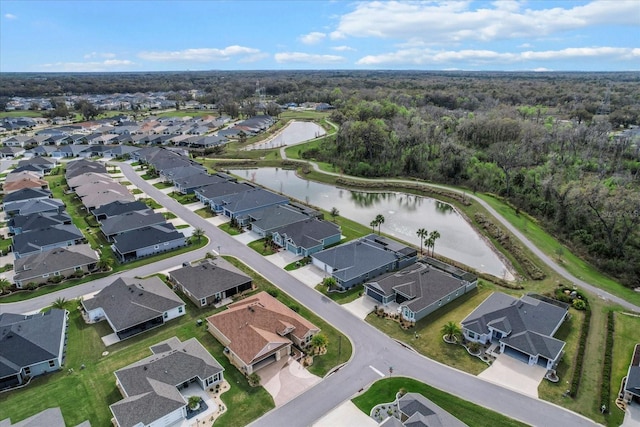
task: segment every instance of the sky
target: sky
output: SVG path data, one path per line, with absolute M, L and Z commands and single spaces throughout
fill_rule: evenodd
M 640 71 L 640 0 L 557 1 L 547 0 L 511 1 L 328 1 L 324 0 L 254 1 L 83 0 L 65 1 L 0 0 L 0 72 L 98 72 L 213 70 L 372 69 L 397 70 L 542 71 Z

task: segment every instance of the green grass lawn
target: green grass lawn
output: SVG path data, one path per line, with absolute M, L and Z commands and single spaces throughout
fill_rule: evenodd
M 234 227 L 231 226 L 229 222 L 221 224 L 217 227 L 222 230 L 228 234 L 232 236 L 242 234 L 242 231 L 238 230 L 238 228 Z
M 203 218 L 211 218 L 216 216 L 216 214 L 212 212 L 210 208 L 208 206 L 203 208 L 198 209 L 195 211 L 194 212 Z
M 38 111 L 24 110 L 20 110 L 16 111 L 4 111 L 0 112 L 0 119 L 3 118 L 28 117 L 34 118 L 43 117 L 42 112 Z
M 154 173 L 153 174 L 149 174 L 147 171 L 146 173 L 141 175 L 141 178 L 145 180 L 149 180 L 158 178 L 158 175 Z
M 272 255 L 272 254 L 276 253 L 275 249 L 270 245 L 265 245 L 266 240 L 263 238 L 249 243 L 247 246 L 252 249 L 264 256 Z
M 328 292 L 327 287 L 321 283 L 314 288 L 332 300 L 339 304 L 346 304 L 351 302 L 355 300 L 361 296 L 363 291 L 363 285 L 358 285 L 353 287 L 349 289 L 344 292 Z
M 135 195 L 138 194 L 143 194 L 143 191 L 137 188 L 135 188 L 130 191 L 130 192 Z
M 183 205 L 198 202 L 197 196 L 194 194 L 183 194 L 179 192 L 175 191 L 168 193 L 168 197 L 169 196 L 174 199 L 178 202 Z
M 120 181 L 119 183 L 124 186 L 129 186 L 133 184 L 129 181 Z
M 169 182 L 160 182 L 153 184 L 154 187 L 159 189 L 163 189 L 173 187 L 173 184 Z
M 162 205 L 161 205 L 154 200 L 154 199 L 148 197 L 146 198 L 142 198 L 138 200 L 144 203 L 151 209 L 158 209 L 162 208 Z
M 185 229 L 191 227 L 189 224 L 181 224 L 174 227 L 177 229 Z
M 167 211 L 162 213 L 163 217 L 167 220 L 173 219 L 177 218 L 177 215 L 172 212 Z
M 34 379 L 30 385 L 22 389 L 5 393 L 0 401 L 0 412 L 3 418 L 9 417 L 16 422 L 50 407 L 60 406 L 67 424 L 76 425 L 87 419 L 95 426 L 110 426 L 111 413 L 107 406 L 123 398 L 115 385 L 114 371 L 150 355 L 149 346 L 173 336 L 185 340 L 195 336 L 225 368 L 224 376 L 231 385 L 231 390 L 221 396 L 228 410 L 223 419 L 234 420 L 232 425 L 245 425 L 274 407 L 273 398 L 261 387 L 251 388 L 241 373 L 229 363 L 223 352 L 223 347 L 201 326 L 196 326 L 196 319 L 211 315 L 213 311 L 202 311 L 189 304 L 185 315 L 162 326 L 109 347 L 109 356 L 100 356 L 105 349 L 100 337 L 111 332 L 104 321 L 95 325 L 85 325 L 74 303 L 67 304 L 71 312 L 68 332 L 67 355 L 63 371 Z M 68 373 L 68 368 L 74 368 L 74 373 Z M 220 425 L 230 425 L 220 421 Z M 81 369 L 83 363 L 87 368 Z
M 469 402 L 410 378 L 398 377 L 377 380 L 365 393 L 351 400 L 362 412 L 369 415 L 373 407 L 379 404 L 391 402 L 395 400 L 397 392 L 402 388 L 409 392 L 421 394 L 466 424 L 473 427 L 516 426 L 525 426 L 527 425 L 480 406 Z
M 627 315 L 623 313 L 615 313 L 615 336 L 613 350 L 613 357 L 611 381 L 611 401 L 609 404 L 610 412 L 606 419 L 606 424 L 611 427 L 621 425 L 624 418 L 624 413 L 615 406 L 615 400 L 620 390 L 622 379 L 627 375 L 635 344 L 640 343 L 640 318 L 633 315 Z

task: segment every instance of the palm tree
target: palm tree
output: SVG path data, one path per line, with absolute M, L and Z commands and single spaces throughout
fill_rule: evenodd
M 52 305 L 53 308 L 60 309 L 64 309 L 65 305 L 67 301 L 64 297 L 59 297 L 58 296 Z
M 437 230 L 435 230 L 431 232 L 429 236 L 430 244 L 432 248 L 432 256 L 434 256 L 435 241 L 442 236 L 440 234 Z
M 1 294 L 8 290 L 11 285 L 11 282 L 5 278 L 0 278 L 0 294 Z
M 421 228 L 417 230 L 416 234 L 420 239 L 420 243 L 421 245 L 420 250 L 420 254 L 422 257 L 422 253 L 423 243 L 424 241 L 427 237 L 429 233 L 427 232 L 429 231 L 424 228 Z
M 201 228 L 197 227 L 199 228 L 195 228 L 191 236 L 196 238 L 199 244 L 203 236 L 205 236 L 205 231 Z
M 442 327 L 441 331 L 444 335 L 445 333 L 446 338 L 449 342 L 454 340 L 456 336 L 460 335 L 461 331 L 459 327 L 455 322 L 451 321 L 449 321 Z
M 113 265 L 113 261 L 111 258 L 103 257 L 101 258 L 100 258 L 96 265 L 100 270 L 105 271 L 109 270 L 112 266 Z
M 375 228 L 378 224 L 375 219 L 370 222 L 370 225 L 372 229 L 372 234 L 375 230 Z
M 381 226 L 385 221 L 384 215 L 378 214 L 375 219 L 376 223 L 377 227 L 378 225 L 379 230 L 378 234 L 380 235 L 381 234 L 380 230 Z

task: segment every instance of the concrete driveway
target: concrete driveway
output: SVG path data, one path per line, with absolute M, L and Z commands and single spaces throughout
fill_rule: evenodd
M 282 358 L 281 360 L 271 364 L 257 371 L 258 374 L 261 378 L 261 385 L 272 395 L 276 407 L 281 406 L 321 381 L 321 378 L 310 373 L 292 358 Z
M 315 288 L 315 286 L 322 282 L 325 276 L 323 271 L 316 267 L 310 264 L 291 271 L 289 273 L 296 278 L 302 282 L 310 287 Z
M 640 427 L 640 405 L 632 402 L 627 407 L 623 423 L 620 427 Z M 615 408 L 611 410 L 616 410 Z
M 232 236 L 234 239 L 241 243 L 245 245 L 249 244 L 249 243 L 260 239 L 260 236 L 256 233 L 252 231 L 246 231 L 242 233 L 237 235 Z
M 266 256 L 265 259 L 283 269 L 286 265 L 299 260 L 303 258 L 302 257 L 294 254 L 286 250 L 281 248 L 279 251 L 271 255 Z
M 538 387 L 546 372 L 546 368 L 537 365 L 531 366 L 506 354 L 499 354 L 493 364 L 477 376 L 488 381 L 533 397 L 538 398 Z
M 349 303 L 342 305 L 342 307 L 346 309 L 357 317 L 361 319 L 365 319 L 367 315 L 373 311 L 376 304 L 378 304 L 375 300 L 367 296 L 363 296 Z
M 313 427 L 349 427 L 353 426 L 362 427 L 375 427 L 379 424 L 373 419 L 361 411 L 349 400 L 337 407 L 315 423 L 314 422 Z

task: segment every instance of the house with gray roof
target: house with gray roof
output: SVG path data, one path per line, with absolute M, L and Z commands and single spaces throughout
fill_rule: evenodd
M 225 197 L 242 192 L 248 191 L 256 188 L 255 186 L 245 182 L 237 183 L 239 182 L 226 181 L 216 184 L 210 185 L 196 189 L 194 193 L 200 202 L 211 207 L 211 209 L 219 213 L 222 213 L 222 204 L 216 204 L 220 201 L 221 202 Z
M 142 426 L 165 427 L 178 425 L 188 417 L 187 405 L 189 396 L 197 394 L 195 388 L 206 390 L 224 381 L 223 368 L 200 343 L 195 337 L 183 342 L 174 337 L 150 347 L 152 355 L 115 372 L 117 386 L 124 398 L 109 407 L 114 416 L 114 424 L 118 427 L 137 427 Z
M 34 230 L 17 234 L 12 237 L 12 246 L 16 259 L 39 252 L 43 252 L 57 248 L 70 246 L 82 243 L 84 236 L 80 230 L 74 224 L 60 224 L 41 229 Z
M 368 281 L 382 274 L 408 266 L 415 262 L 417 258 L 417 250 L 387 238 L 372 234 L 362 238 L 320 251 L 311 255 L 313 265 L 317 267 L 335 279 L 338 287 L 348 289 L 354 286 Z
M 165 179 L 169 182 L 174 183 L 178 180 L 184 179 L 193 175 L 202 174 L 207 173 L 206 168 L 199 166 L 194 165 L 190 165 L 185 167 L 180 167 L 170 170 L 169 173 L 165 174 Z
M 122 263 L 168 251 L 182 247 L 187 245 L 186 237 L 170 223 L 166 223 L 145 227 L 115 236 L 112 248 Z
M 124 193 L 129 191 L 125 186 L 111 179 L 109 180 L 90 182 L 84 183 L 74 188 L 77 196 L 82 199 L 86 197 L 94 194 L 106 192 L 111 190 L 120 193 Z
M 287 225 L 304 221 L 310 218 L 308 214 L 298 209 L 292 204 L 286 204 L 284 205 L 276 205 L 267 207 L 253 212 L 248 215 L 250 223 L 251 230 L 261 237 L 265 237 L 272 234 L 275 231 Z
M 250 222 L 248 215 L 253 212 L 271 206 L 288 204 L 289 199 L 286 197 L 261 188 L 254 188 L 250 190 L 221 197 L 216 200 L 215 204 L 216 212 L 220 212 L 229 218 L 236 219 L 240 225 L 246 225 Z
M 66 166 L 65 177 L 68 180 L 76 176 L 81 175 L 88 172 L 103 173 L 107 173 L 107 170 L 104 164 L 97 162 L 85 159 L 81 159 L 68 162 Z M 87 148 L 84 146 L 83 150 Z
M 177 289 L 181 290 L 197 306 L 204 307 L 217 304 L 226 299 L 252 289 L 252 279 L 230 263 L 221 258 L 215 260 L 206 259 L 193 266 L 191 264 L 169 272 L 169 279 Z
M 71 190 L 73 190 L 84 185 L 90 184 L 105 183 L 111 183 L 115 182 L 111 176 L 107 172 L 99 173 L 92 172 L 88 172 L 67 179 L 67 184 Z
M 19 386 L 28 382 L 30 378 L 58 370 L 62 367 L 65 349 L 68 314 L 67 310 L 51 309 L 47 312 L 30 315 L 6 313 L 0 314 L 0 390 Z
M 50 153 L 51 157 L 56 158 L 72 158 L 77 157 L 87 148 L 86 145 L 64 145 L 58 147 Z M 96 168 L 92 167 L 86 167 L 86 170 L 96 170 Z
M 116 200 L 116 201 L 103 205 L 93 210 L 92 213 L 97 220 L 100 221 L 130 212 L 139 211 L 145 211 L 150 208 L 145 203 L 138 201 L 126 201 Z
M 196 189 L 210 185 L 218 184 L 226 181 L 226 179 L 217 175 L 211 175 L 207 173 L 201 173 L 199 174 L 191 175 L 185 178 L 177 179 L 173 181 L 174 185 L 180 193 L 185 194 L 193 194 Z
M 105 320 L 120 340 L 125 339 L 161 325 L 185 314 L 185 304 L 159 277 L 153 276 L 146 279 L 120 277 L 92 297 L 81 301 L 82 305 L 90 322 Z
M 339 243 L 341 239 L 341 230 L 339 226 L 333 223 L 315 218 L 308 218 L 303 221 L 286 225 L 278 229 L 272 233 L 274 243 L 283 248 L 296 255 L 307 257 L 326 248 L 331 245 Z
M 627 403 L 634 401 L 637 403 L 640 402 L 640 344 L 636 344 L 632 355 L 624 385 L 624 391 L 623 400 Z
M 49 279 L 57 277 L 80 277 L 95 270 L 99 259 L 98 253 L 87 244 L 81 244 L 66 247 L 53 249 L 48 251 L 23 257 L 15 260 L 14 265 L 15 274 L 13 278 L 16 287 L 20 289 L 24 288 L 31 283 L 40 284 L 46 283 Z
M 24 154 L 25 151 L 24 148 L 13 146 L 2 146 L 4 147 L 0 147 L 0 158 L 13 158 Z
M 108 241 L 113 241 L 113 238 L 117 235 L 146 227 L 166 223 L 163 213 L 155 213 L 152 209 L 147 209 L 143 211 L 134 211 L 126 213 L 110 218 L 102 220 L 100 224 L 100 229 Z
M 467 427 L 465 424 L 443 409 L 419 393 L 405 393 L 396 400 L 395 404 L 398 410 L 399 418 L 391 417 L 387 418 L 378 425 L 382 427 Z
M 117 201 L 134 201 L 135 199 L 134 195 L 130 193 L 126 187 L 119 184 L 117 187 L 99 190 L 95 193 L 89 194 L 81 199 L 82 203 L 87 209 L 89 212 L 101 206 Z
M 6 207 L 12 203 L 16 202 L 32 200 L 44 199 L 48 199 L 52 197 L 51 191 L 47 189 L 38 189 L 27 188 L 10 193 L 4 196 L 2 200 L 3 204 L 3 209 L 7 210 Z
M 502 293 L 493 293 L 462 321 L 462 327 L 464 336 L 467 340 L 481 343 L 498 342 L 500 346 L 500 352 L 508 354 L 531 365 L 537 364 L 548 369 L 554 369 L 563 353 L 565 342 L 553 337 L 566 318 L 569 306 L 561 302 L 532 294 L 523 296 L 519 299 Z
M 60 200 L 48 198 L 42 198 L 44 199 L 24 200 L 9 203 L 5 202 L 4 205 L 4 210 L 8 216 L 19 215 L 27 215 L 40 212 L 60 212 L 64 211 L 65 207 L 64 203 Z
M 23 216 L 21 215 L 14 216 L 10 218 L 7 224 L 8 225 L 10 234 L 18 234 L 25 232 L 41 229 L 56 225 L 72 223 L 71 217 L 65 212 L 60 213 L 56 211 L 51 212 L 39 212 Z
M 477 278 L 473 276 L 464 281 L 459 275 L 453 275 L 438 269 L 423 261 L 411 265 L 401 270 L 383 275 L 364 284 L 365 295 L 375 300 L 377 304 L 386 305 L 392 302 L 399 304 L 402 319 L 412 322 L 416 322 L 452 301 L 458 298 L 477 287 Z

